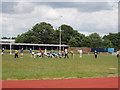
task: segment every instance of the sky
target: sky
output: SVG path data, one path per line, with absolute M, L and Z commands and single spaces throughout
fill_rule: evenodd
M 0 3 L 0 7 L 2 7 L 0 11 L 0 22 L 0 27 L 2 31 L 1 35 L 3 36 L 1 37 L 15 37 L 19 34 L 21 34 L 28 31 L 29 30 L 31 30 L 34 25 L 41 22 L 45 22 L 49 23 L 55 28 L 59 27 L 60 25 L 64 24 L 72 26 L 74 30 L 76 30 L 81 33 L 86 35 L 87 36 L 91 34 L 96 32 L 97 33 L 101 36 L 106 35 L 110 33 L 117 33 L 118 31 L 118 9 L 117 4 L 119 3 L 112 1 L 114 2 L 107 2 L 109 1 L 103 2 L 96 2 L 95 0 L 92 2 L 85 1 L 83 2 L 73 1 L 75 2 L 67 2 L 69 1 L 63 2 L 48 2 L 28 1 L 30 2 L 26 1 L 13 0 L 12 2 L 8 0 L 5 0 Z

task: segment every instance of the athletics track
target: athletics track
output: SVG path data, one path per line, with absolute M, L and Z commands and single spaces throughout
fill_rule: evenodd
M 2 88 L 118 88 L 118 77 L 108 77 L 104 78 L 89 78 L 73 79 L 54 79 L 38 80 L 12 80 L 2 81 Z

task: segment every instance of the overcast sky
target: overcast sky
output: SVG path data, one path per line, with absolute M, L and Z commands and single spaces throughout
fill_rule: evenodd
M 0 13 L 2 16 L 0 15 L 0 20 L 2 20 L 2 22 L 0 22 L 0 24 L 2 27 L 2 38 L 3 36 L 7 37 L 12 36 L 14 37 L 29 30 L 36 24 L 42 22 L 47 22 L 51 24 L 55 28 L 59 27 L 60 25 L 65 24 L 72 26 L 74 30 L 78 30 L 81 33 L 88 35 L 95 32 L 101 35 L 102 36 L 110 33 L 114 33 L 118 32 L 118 10 L 117 3 L 109 2 L 2 2 L 2 6 L 0 3 L 0 6 L 2 7 L 2 11 L 1 9 Z

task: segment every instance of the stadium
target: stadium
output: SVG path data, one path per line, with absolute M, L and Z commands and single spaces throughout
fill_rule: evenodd
M 79 89 L 86 89 L 88 90 L 93 89 L 97 90 L 97 89 L 101 90 L 105 89 L 106 90 L 118 90 L 119 86 L 119 68 L 120 42 L 119 38 L 120 34 L 117 29 L 117 8 L 107 2 L 98 3 L 92 2 L 84 2 L 86 3 L 78 2 L 44 2 L 2 2 L 2 16 L 3 20 L 2 25 L 2 36 L 0 40 L 1 56 L 1 60 L 0 64 L 1 68 L 1 76 L 0 74 L 1 82 L 1 86 L 3 90 L 10 89 L 43 89 L 41 88 L 50 89 L 66 88 Z

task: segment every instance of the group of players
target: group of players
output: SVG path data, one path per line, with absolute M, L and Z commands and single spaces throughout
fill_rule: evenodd
M 72 57 L 74 56 L 74 52 L 72 51 L 69 52 L 68 49 L 62 50 L 61 52 L 57 52 L 57 53 L 53 50 L 52 50 L 49 52 L 47 52 L 46 48 L 44 52 L 41 48 L 38 52 L 36 52 L 30 48 L 29 52 L 30 56 L 34 58 L 39 57 L 43 58 L 41 57 L 55 58 L 69 58 L 68 54 L 70 53 Z M 78 51 L 80 58 L 82 58 L 83 51 L 80 49 Z M 18 58 L 18 52 L 16 49 L 15 54 L 15 58 Z M 98 55 L 97 51 L 94 52 L 95 59 L 97 59 L 97 55 Z M 22 57 L 23 55 L 23 47 L 20 51 L 21 55 Z
M 36 58 L 37 57 L 41 57 L 42 59 L 42 57 L 55 58 L 60 58 L 64 57 L 65 58 L 70 58 L 68 57 L 68 53 L 69 53 L 67 49 L 66 49 L 61 52 L 56 52 L 53 50 L 52 50 L 49 52 L 47 52 L 46 48 L 44 52 L 41 48 L 38 52 L 33 51 L 35 50 L 31 51 L 33 50 L 30 48 L 29 53 L 31 56 L 31 57 Z M 23 55 L 23 50 L 24 49 L 20 50 L 21 55 Z
M 42 49 L 41 49 L 37 52 L 36 52 L 30 48 L 29 51 L 30 56 L 34 58 L 39 57 L 43 58 L 41 57 L 55 58 L 63 58 L 61 57 L 65 58 L 69 58 L 68 54 L 70 53 L 72 57 L 73 55 L 74 57 L 74 52 L 72 51 L 69 52 L 68 49 L 62 50 L 61 52 L 57 52 L 57 53 L 53 50 L 52 50 L 49 52 L 47 52 L 46 48 L 44 53 Z M 19 53 L 18 55 L 19 51 L 17 50 L 15 50 L 14 58 L 18 58 L 18 57 Z M 78 51 L 80 58 L 82 58 L 83 51 L 80 49 Z M 95 59 L 97 59 L 98 53 L 95 49 L 94 53 Z M 23 48 L 21 48 L 20 51 L 21 56 L 23 56 L 23 52 L 24 52 Z M 3 57 L 4 49 L 4 48 L 2 48 L 2 52 L 1 53 Z M 119 57 L 120 51 L 118 54 L 117 52 L 117 57 Z

